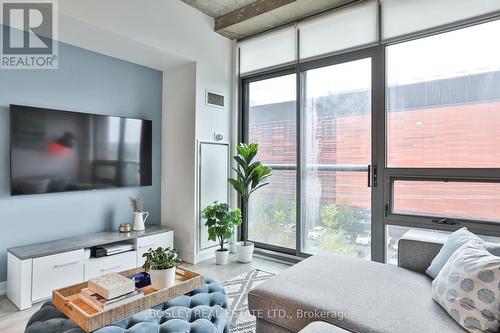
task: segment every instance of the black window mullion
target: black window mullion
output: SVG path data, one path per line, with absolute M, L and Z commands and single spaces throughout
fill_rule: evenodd
M 372 242 L 371 246 L 372 254 L 372 260 L 379 262 L 385 262 L 385 243 L 384 202 L 384 167 L 386 163 L 386 119 L 385 106 L 386 102 L 385 77 L 385 46 L 380 45 L 377 49 L 372 61 L 372 159 L 374 167 L 376 167 L 376 173 L 372 171 L 372 178 L 377 177 L 377 185 L 372 188 L 372 211 L 371 232 Z M 374 178 L 371 182 L 374 183 Z

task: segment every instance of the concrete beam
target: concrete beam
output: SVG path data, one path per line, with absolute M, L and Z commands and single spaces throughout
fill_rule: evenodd
M 257 0 L 257 1 L 246 6 L 233 11 L 215 19 L 215 31 L 219 31 L 230 26 L 237 24 L 241 22 L 255 17 L 280 7 L 287 5 L 296 1 L 297 0 Z

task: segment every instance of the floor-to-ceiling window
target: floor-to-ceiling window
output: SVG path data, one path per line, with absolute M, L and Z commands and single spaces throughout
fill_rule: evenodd
M 386 89 L 387 167 L 385 171 L 386 217 L 388 223 L 401 226 L 386 228 L 389 247 L 387 251 L 388 260 L 396 256 L 397 240 L 409 227 L 420 226 L 439 230 L 443 226 L 466 226 L 480 233 L 491 233 L 500 221 L 500 185 L 499 181 L 500 155 L 500 131 L 500 43 L 492 42 L 500 33 L 500 20 L 497 20 L 436 35 L 391 45 L 386 48 L 387 85 Z
M 256 242 L 295 250 L 296 244 L 296 163 L 297 157 L 296 150 L 296 74 L 279 73 L 274 76 L 262 78 L 247 83 L 248 105 L 248 142 L 259 143 L 259 151 L 256 157 L 265 164 L 273 168 L 272 176 L 268 179 L 269 184 L 253 194 L 250 200 L 248 214 L 249 219 L 248 234 L 250 239 Z
M 302 205 L 302 223 L 301 228 L 303 235 L 301 251 L 305 253 L 332 252 L 365 258 L 370 258 L 371 250 L 371 192 L 368 169 L 372 163 L 371 128 L 371 82 L 372 62 L 370 57 L 307 70 L 301 72 L 303 92 L 301 119 L 302 149 L 301 169 Z
M 412 37 L 404 40 L 298 63 L 261 75 L 257 73 L 242 79 L 245 129 L 243 140 L 260 144 L 259 158 L 273 169 L 270 185 L 255 196 L 250 203 L 249 240 L 293 251 L 300 255 L 328 252 L 392 262 L 397 255 L 397 242 L 402 235 L 410 230 L 452 231 L 464 226 L 481 235 L 500 236 L 500 82 L 500 44 L 495 42 L 500 34 L 500 20 L 486 20 L 473 25 L 461 27 L 436 34 Z
M 243 81 L 245 111 L 245 141 L 259 144 L 258 159 L 274 169 L 268 185 L 254 194 L 249 203 L 248 238 L 261 246 L 305 255 L 323 252 L 336 253 L 370 259 L 372 250 L 371 222 L 373 164 L 372 129 L 372 76 L 376 52 L 373 48 L 368 51 L 355 52 L 347 57 L 334 57 L 325 62 L 310 62 L 298 71 L 294 68 L 269 74 L 253 76 Z M 300 106 L 297 102 L 297 86 L 300 92 Z

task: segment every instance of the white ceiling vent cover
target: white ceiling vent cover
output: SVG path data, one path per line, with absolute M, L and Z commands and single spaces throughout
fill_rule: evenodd
M 225 96 L 221 94 L 213 92 L 207 90 L 206 93 L 206 105 L 209 106 L 220 108 L 224 108 L 225 106 Z

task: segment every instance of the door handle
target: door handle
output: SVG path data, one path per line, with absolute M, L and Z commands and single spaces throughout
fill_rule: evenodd
M 368 174 L 367 187 L 371 187 L 371 170 L 372 166 L 370 165 L 368 165 L 367 168 Z
M 141 249 L 148 248 L 148 249 L 153 247 L 155 244 L 147 244 L 149 245 L 145 245 L 138 247 Z

